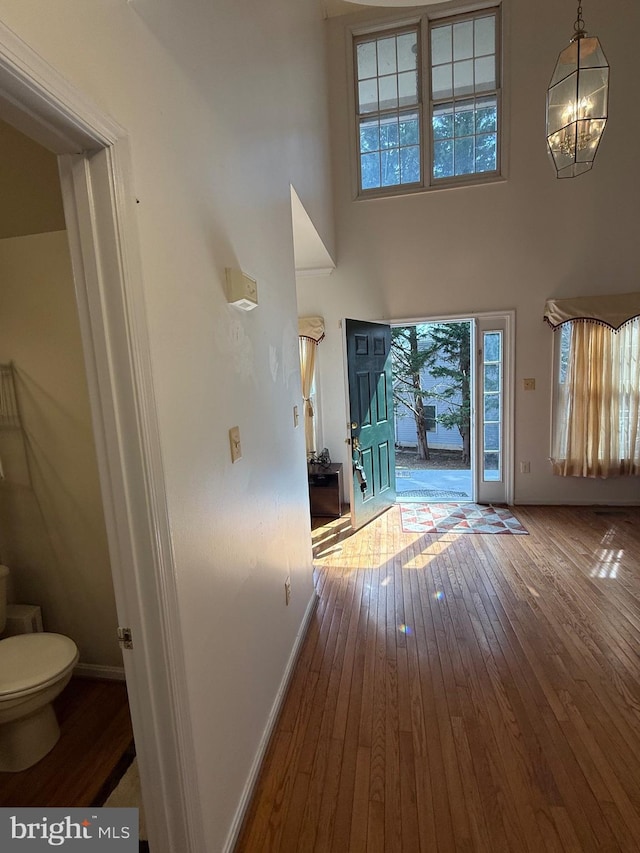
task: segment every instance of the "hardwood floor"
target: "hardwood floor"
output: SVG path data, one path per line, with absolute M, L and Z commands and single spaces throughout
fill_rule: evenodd
M 113 773 L 118 771 L 132 748 L 133 738 L 125 684 L 122 682 L 74 678 L 54 702 L 62 736 L 52 751 L 34 766 L 18 773 L 0 773 L 0 806 L 78 807 L 102 804 L 108 793 L 108 782 Z
M 515 512 L 531 535 L 423 535 L 402 533 L 397 506 L 356 534 L 345 539 L 340 520 L 314 532 L 319 601 L 235 853 L 325 851 L 381 853 L 526 853 L 597 853 L 619 851 L 638 853 L 640 840 L 640 509 L 518 507 Z

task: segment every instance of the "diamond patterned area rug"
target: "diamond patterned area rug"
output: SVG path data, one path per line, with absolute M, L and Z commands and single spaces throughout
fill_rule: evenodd
M 525 534 L 529 533 L 508 508 L 501 507 L 485 506 L 472 503 L 457 504 L 453 503 L 440 504 L 436 503 L 400 503 L 402 526 L 403 532 L 428 533 L 449 533 L 496 534 Z

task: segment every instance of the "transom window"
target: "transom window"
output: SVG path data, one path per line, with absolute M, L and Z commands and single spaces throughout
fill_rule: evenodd
M 358 188 L 361 196 L 482 180 L 499 175 L 500 104 L 498 11 L 494 8 L 452 18 L 420 21 L 411 26 L 390 29 L 355 37 L 354 42 L 358 154 Z M 422 46 L 425 27 L 426 32 L 424 60 Z

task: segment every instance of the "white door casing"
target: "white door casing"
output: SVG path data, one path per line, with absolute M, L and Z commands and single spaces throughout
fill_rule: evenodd
M 9 29 L 0 22 L 0 117 L 59 156 L 60 176 L 77 299 L 119 625 L 132 627 L 134 647 L 124 653 L 126 678 L 151 846 L 155 853 L 194 853 L 205 849 L 196 775 L 171 543 L 149 349 L 127 138 L 125 131 L 73 87 Z

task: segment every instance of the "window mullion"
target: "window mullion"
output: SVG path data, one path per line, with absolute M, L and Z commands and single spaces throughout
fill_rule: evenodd
M 417 103 L 414 105 L 406 105 L 401 107 L 388 109 L 375 112 L 363 113 L 357 113 L 358 124 L 363 121 L 390 118 L 397 116 L 401 116 L 405 113 L 410 113 L 419 112 L 419 104 Z

